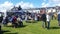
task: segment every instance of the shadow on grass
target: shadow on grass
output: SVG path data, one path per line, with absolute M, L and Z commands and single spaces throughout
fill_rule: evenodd
M 14 27 L 12 26 L 4 26 L 7 27 Z
M 23 28 L 27 26 L 28 25 L 23 25 L 21 26 L 16 27 L 18 28 Z
M 17 33 L 4 33 L 7 34 L 19 34 Z
M 27 26 L 28 25 L 18 25 L 16 28 L 23 28 Z M 10 27 L 15 28 L 13 26 L 4 26 L 6 27 Z
M 0 34 L 19 34 L 17 33 L 10 33 L 11 32 L 7 30 L 7 31 L 0 31 Z M 10 32 L 8 33 L 6 32 Z
M 1 29 L 0 34 L 4 34 L 6 32 L 11 32 L 9 31 L 4 31 L 2 30 Z
M 60 27 L 51 27 L 48 29 L 60 29 Z
M 32 21 L 28 20 L 28 21 L 25 22 L 27 23 L 37 23 L 37 21 Z

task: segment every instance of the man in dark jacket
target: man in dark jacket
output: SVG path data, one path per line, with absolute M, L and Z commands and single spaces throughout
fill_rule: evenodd
M 43 23 L 42 26 L 43 27 L 47 27 L 46 18 L 46 14 L 42 14 L 41 18 Z

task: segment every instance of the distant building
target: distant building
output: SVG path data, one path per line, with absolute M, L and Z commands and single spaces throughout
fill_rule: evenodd
M 26 11 L 33 12 L 40 13 L 40 11 L 45 10 L 43 11 L 50 12 L 58 12 L 60 10 L 60 6 L 55 6 L 57 7 L 49 7 L 37 8 L 33 8 L 27 9 L 23 9 L 26 13 Z

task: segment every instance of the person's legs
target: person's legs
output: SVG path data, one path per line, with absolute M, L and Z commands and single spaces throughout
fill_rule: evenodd
M 15 28 L 15 23 L 13 23 L 13 27 Z
M 0 32 L 1 30 L 1 24 L 0 26 Z
M 17 26 L 17 25 L 14 21 L 13 26 L 15 29 Z
M 18 24 L 19 28 L 21 24 L 19 20 L 18 22 L 19 26 Z
M 60 25 L 60 21 L 58 21 L 59 27 Z
M 51 17 L 52 21 L 53 19 L 53 14 Z
M 23 26 L 23 22 L 21 20 L 20 25 L 21 26 Z
M 45 28 L 47 28 L 47 24 L 45 20 Z
M 43 27 L 47 28 L 47 24 L 46 21 L 42 21 L 43 25 L 42 23 L 42 27 Z
M 17 29 L 18 25 L 17 22 L 15 26 Z
M 2 34 L 1 31 L 1 24 L 0 27 L 0 34 Z
M 0 23 L 0 32 L 1 30 L 1 21 Z
M 44 29 L 44 21 L 42 21 L 42 26 Z
M 48 23 L 47 26 L 48 30 L 50 26 L 50 21 L 46 22 Z
M 45 27 L 46 29 L 47 25 L 46 21 L 42 21 L 42 27 L 44 28 Z

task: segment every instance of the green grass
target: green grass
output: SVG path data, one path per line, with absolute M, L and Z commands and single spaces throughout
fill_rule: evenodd
M 16 28 L 8 27 L 2 27 L 2 29 L 3 31 L 7 31 L 9 32 L 4 32 L 2 33 L 5 34 L 60 34 L 60 28 L 59 28 L 57 20 L 52 20 L 50 24 L 50 29 L 49 30 L 45 28 L 42 28 L 42 22 L 38 21 L 40 22 L 34 23 L 28 23 L 24 22 L 25 27 Z

